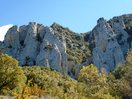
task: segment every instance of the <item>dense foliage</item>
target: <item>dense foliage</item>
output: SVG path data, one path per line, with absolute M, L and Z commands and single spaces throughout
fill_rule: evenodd
M 118 88 L 118 89 L 123 96 L 124 97 L 128 98 L 132 98 L 132 51 L 131 51 L 127 54 L 126 63 L 126 64 L 119 65 L 117 69 L 115 70 L 113 74 L 115 75 L 116 80 Z
M 18 66 L 18 64 L 17 60 L 16 60 L 9 56 L 5 54 L 1 53 L 0 54 L 0 94 L 9 94 L 18 93 L 22 93 L 22 88 L 23 88 L 25 84 L 26 78 L 24 74 L 22 69 L 20 69 L 22 68 Z
M 104 71 L 103 69 L 100 71 L 92 64 L 88 66 L 83 66 L 83 67 L 78 75 L 76 80 L 71 78 L 70 77 L 66 75 L 62 75 L 62 74 L 47 67 L 33 66 L 28 67 L 28 66 L 19 67 L 17 61 L 11 57 L 5 54 L 1 53 L 0 54 L 0 94 L 3 95 L 14 95 L 18 97 L 20 99 L 28 99 L 28 97 L 32 95 L 35 96 L 50 96 L 55 97 L 58 99 L 117 99 L 128 98 L 126 99 L 132 98 L 132 52 L 129 52 L 126 59 L 126 64 L 121 65 L 117 67 L 115 71 L 109 74 Z

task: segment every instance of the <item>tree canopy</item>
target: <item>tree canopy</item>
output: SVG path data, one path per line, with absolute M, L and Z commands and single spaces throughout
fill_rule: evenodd
M 132 96 L 132 67 L 132 51 L 129 51 L 127 55 L 126 60 L 126 64 L 122 64 L 117 67 L 114 71 L 110 73 L 106 73 L 103 69 L 100 72 L 97 67 L 92 64 L 87 66 L 83 66 L 79 73 L 76 80 L 72 78 L 67 75 L 63 75 L 60 73 L 54 70 L 52 70 L 48 67 L 34 66 L 24 66 L 22 67 L 18 66 L 18 60 L 14 59 L 6 54 L 0 52 L 0 94 L 3 95 L 14 95 L 20 98 L 21 99 L 28 99 L 28 97 L 32 95 L 37 96 L 49 96 L 56 97 L 60 99 L 110 99 L 114 99 L 131 98 Z

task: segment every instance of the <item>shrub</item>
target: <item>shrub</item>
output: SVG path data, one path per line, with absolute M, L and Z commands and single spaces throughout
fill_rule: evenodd
M 9 94 L 18 93 L 22 93 L 23 88 L 25 84 L 26 78 L 21 68 L 21 67 L 18 66 L 18 61 L 14 59 L 6 54 L 0 53 L 0 94 Z

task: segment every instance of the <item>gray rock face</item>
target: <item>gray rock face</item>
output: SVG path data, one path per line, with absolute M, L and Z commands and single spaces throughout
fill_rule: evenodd
M 95 46 L 92 48 L 92 52 L 93 62 L 99 69 L 104 68 L 108 71 L 110 71 L 114 69 L 118 64 L 121 64 L 125 62 L 125 56 L 130 47 L 129 48 L 128 39 L 129 35 L 125 30 L 126 27 L 124 21 L 122 17 L 115 17 L 108 22 L 102 18 L 99 19 L 97 24 L 96 26 L 91 33 L 90 36 L 91 37 L 94 39 L 92 43 Z
M 8 33 L 5 35 L 4 45 L 4 49 L 5 53 L 9 54 L 10 55 L 15 58 L 15 56 L 16 58 L 19 53 L 20 46 L 19 41 L 18 27 L 17 26 L 13 26 L 13 27 L 9 29 L 10 30 L 6 32 Z
M 112 29 L 113 29 L 116 35 L 116 38 L 118 42 L 121 47 L 121 49 L 124 55 L 127 53 L 129 46 L 127 42 L 128 37 L 129 37 L 128 33 L 123 29 L 125 29 L 125 25 L 123 19 L 123 17 L 114 17 L 113 20 L 110 21 Z
M 43 35 L 45 35 L 43 39 L 42 44 L 40 46 L 40 51 L 36 59 L 36 64 L 39 65 L 43 66 L 44 64 L 48 66 L 52 66 L 50 67 L 56 70 L 59 70 L 61 72 L 66 73 L 67 70 L 66 65 L 66 59 L 67 61 L 66 54 L 66 47 L 65 40 L 63 39 L 58 39 L 54 34 L 54 33 L 51 28 L 45 27 L 44 31 L 42 32 L 40 33 L 43 34 L 41 33 L 46 33 Z
M 3 49 L 4 44 L 2 44 L 4 43 L 0 41 L 0 49 Z
M 52 31 L 52 28 L 48 27 L 35 23 L 29 23 L 29 25 L 25 25 L 18 28 L 17 26 L 13 26 L 13 27 L 9 29 L 5 37 L 4 44 L 4 52 L 12 56 L 18 60 L 20 65 L 34 65 L 45 66 L 49 66 L 53 69 L 54 69 L 63 73 L 67 73 L 67 60 L 65 39 L 59 39 L 54 35 L 54 31 Z
M 127 52 L 131 47 L 132 49 L 132 15 L 122 15 L 124 16 L 115 17 L 108 21 L 107 22 L 104 18 L 100 18 L 97 22 L 97 24 L 93 30 L 89 32 L 79 35 L 76 33 L 71 31 L 67 28 L 62 27 L 62 26 L 55 23 L 51 26 L 49 27 L 38 24 L 34 22 L 31 22 L 27 25 L 19 26 L 21 27 L 14 26 L 8 30 L 8 31 L 3 42 L 0 42 L 0 49 L 4 49 L 4 52 L 12 56 L 18 60 L 20 65 L 31 65 L 48 66 L 64 74 L 67 73 L 73 77 L 78 74 L 83 65 L 88 65 L 92 63 L 96 65 L 99 69 L 104 68 L 108 71 L 110 71 L 114 69 L 118 64 L 121 64 L 125 62 L 125 57 Z

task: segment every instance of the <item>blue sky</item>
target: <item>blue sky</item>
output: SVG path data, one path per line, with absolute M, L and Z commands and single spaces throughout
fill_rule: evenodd
M 27 23 L 33 21 L 49 26 L 54 22 L 58 23 L 64 26 L 69 28 L 73 31 L 78 32 L 86 32 L 91 30 L 96 24 L 97 19 L 101 17 L 103 17 L 108 20 L 114 16 L 122 15 L 123 14 L 132 13 L 132 0 L 0 0 L 0 13 L 1 11 L 0 20 L 0 26 L 6 25 L 9 24 L 18 25 L 29 24 Z

